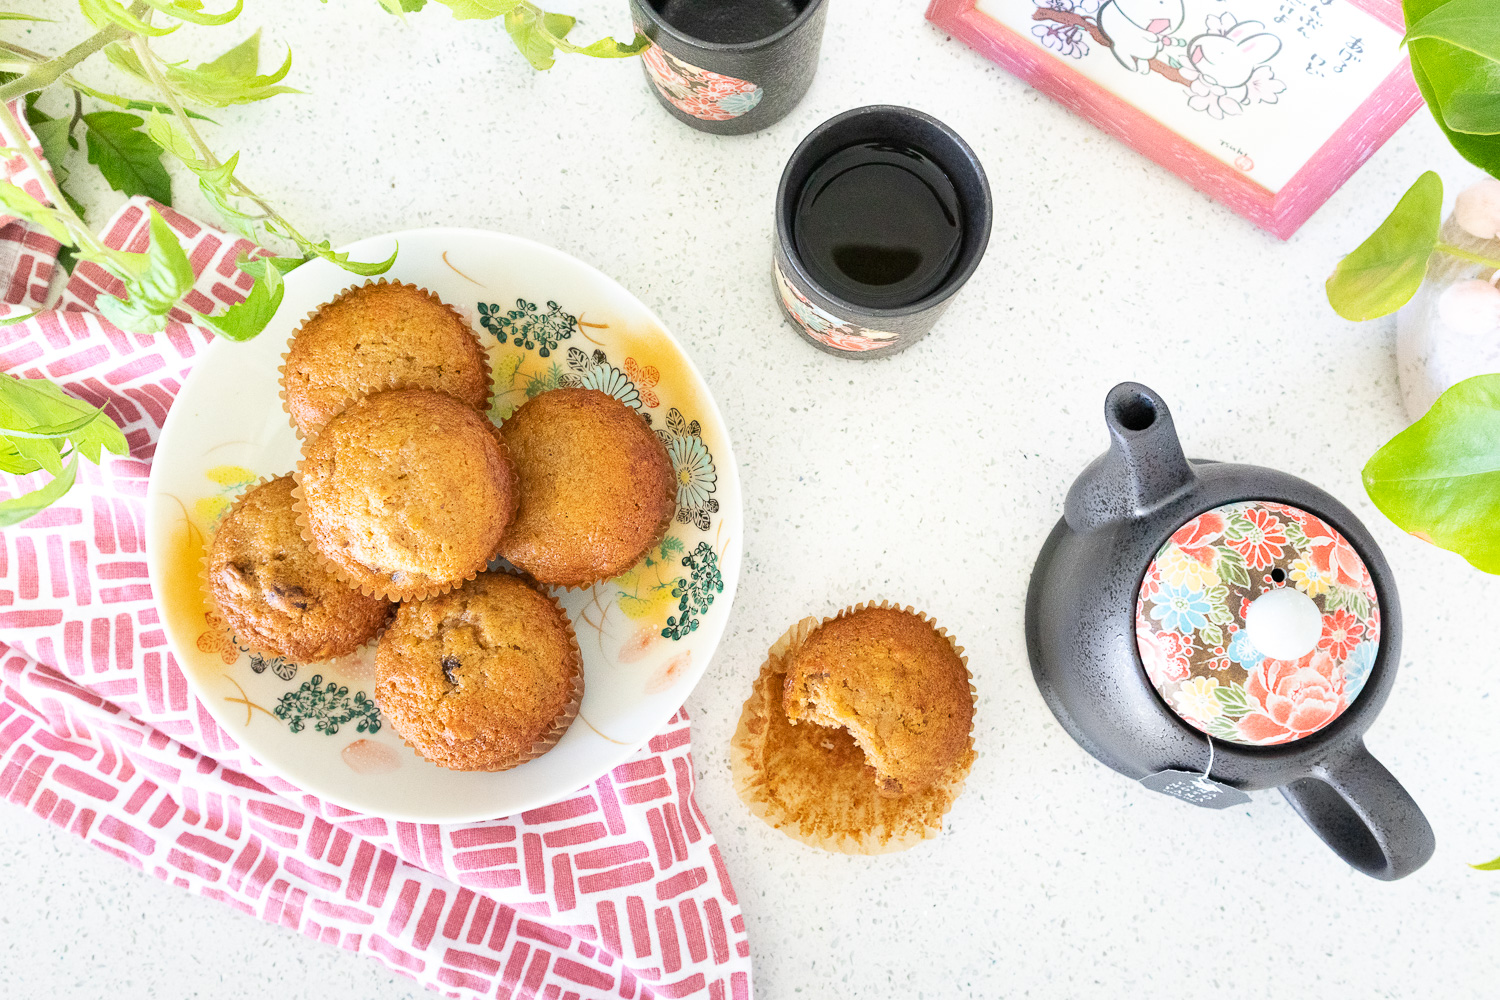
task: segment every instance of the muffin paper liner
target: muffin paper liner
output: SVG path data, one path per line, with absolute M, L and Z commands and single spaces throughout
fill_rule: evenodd
M 509 770 L 542 756 L 555 746 L 579 714 L 585 687 L 583 660 L 572 621 L 556 599 L 526 574 L 497 570 L 497 574 L 507 575 L 519 579 L 534 591 L 547 599 L 557 612 L 566 629 L 572 647 L 573 687 L 570 700 L 563 706 L 549 730 L 533 744 L 527 753 L 501 766 L 487 768 L 453 769 L 497 772 Z M 387 712 L 386 717 L 406 745 L 416 754 L 434 765 L 447 768 L 445 764 L 426 757 L 397 727 L 393 718 Z M 374 688 L 378 696 L 378 682 Z
M 362 396 L 350 396 L 318 431 L 304 441 L 301 454 L 294 472 L 293 508 L 297 513 L 297 525 L 304 540 L 326 569 L 347 585 L 369 596 L 381 597 L 394 602 L 417 600 L 445 593 L 473 579 L 500 557 L 505 535 L 504 529 L 492 552 L 463 575 L 451 581 L 427 585 L 413 590 L 404 590 L 386 586 L 382 587 L 369 580 L 356 579 L 349 571 L 326 555 L 319 547 L 310 529 L 302 479 L 307 455 L 328 425 L 351 408 L 362 404 L 379 393 Z M 504 465 L 509 474 L 510 494 L 515 502 L 506 523 L 507 529 L 514 521 L 519 504 L 520 489 L 517 473 L 499 429 L 485 414 L 476 411 L 476 415 L 488 429 L 498 448 Z M 432 392 L 450 398 L 429 388 L 417 391 Z
M 288 339 L 278 371 L 278 393 L 282 406 L 298 439 L 302 441 L 306 436 L 292 414 L 286 386 L 287 369 L 292 345 L 307 323 L 327 307 L 367 287 L 393 284 L 413 289 L 424 294 L 447 310 L 461 322 L 472 338 L 478 350 L 482 365 L 486 391 L 484 406 L 478 412 L 486 415 L 494 397 L 494 390 L 489 356 L 484 342 L 465 317 L 456 309 L 427 288 L 411 283 L 390 281 L 382 277 L 346 287 L 331 299 L 308 312 Z M 359 395 L 352 395 L 338 409 L 334 415 L 347 408 L 349 402 L 378 392 L 409 388 L 416 388 L 442 393 L 441 389 L 391 378 L 381 387 Z
M 735 790 L 754 815 L 795 839 L 819 849 L 848 854 L 882 854 L 902 851 L 941 832 L 943 818 L 962 791 L 974 759 L 972 719 L 967 751 L 947 779 L 928 788 L 892 796 L 882 794 L 864 754 L 847 731 L 806 723 L 793 725 L 784 715 L 783 689 L 787 664 L 817 627 L 870 607 L 903 611 L 925 622 L 947 641 L 964 665 L 972 704 L 978 705 L 965 651 L 944 628 L 911 607 L 884 602 L 853 605 L 822 621 L 807 616 L 773 643 L 743 709 L 731 746 L 731 769 Z
M 199 581 L 201 591 L 215 616 L 225 624 L 224 633 L 257 655 L 283 658 L 299 665 L 324 664 L 354 655 L 362 649 L 374 646 L 394 619 L 395 604 L 391 605 L 385 622 L 364 642 L 348 650 L 320 659 L 298 657 L 286 651 L 258 645 L 229 626 L 229 617 L 215 596 L 210 579 L 210 566 L 213 542 L 223 522 L 240 510 L 246 498 L 257 489 L 289 473 L 273 476 L 263 476 L 240 492 L 222 516 L 212 532 L 206 536 L 199 564 Z M 314 550 L 320 566 L 327 568 L 327 562 Z

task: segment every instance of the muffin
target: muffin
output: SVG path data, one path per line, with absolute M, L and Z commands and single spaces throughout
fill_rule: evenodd
M 577 713 L 583 690 L 582 660 L 572 628 L 557 603 L 515 575 L 485 572 L 452 592 L 403 604 L 377 649 L 375 698 L 382 711 L 405 741 L 427 760 L 453 770 L 496 771 L 507 769 L 539 756 L 555 744 Z
M 285 407 L 301 436 L 312 434 L 353 399 L 375 392 L 395 388 L 424 388 L 444 393 L 481 412 L 487 410 L 490 388 L 486 355 L 474 330 L 452 309 L 434 295 L 414 285 L 382 281 L 349 288 L 310 315 L 292 337 L 282 368 L 282 390 Z
M 755 815 L 797 840 L 822 849 L 853 854 L 878 854 L 904 850 L 941 832 L 944 816 L 961 792 L 974 756 L 969 732 L 974 700 L 963 652 L 946 634 L 909 608 L 856 606 L 829 620 L 804 619 L 774 644 L 745 704 L 731 747 L 731 765 L 736 791 Z M 917 750 L 924 737 L 915 733 L 898 740 L 885 733 L 879 767 L 854 733 L 866 729 L 880 732 L 880 725 L 853 720 L 853 728 L 834 728 L 806 717 L 796 724 L 789 716 L 792 702 L 805 696 L 812 713 L 831 720 L 857 708 L 870 708 L 878 717 L 905 719 L 947 746 L 947 751 Z M 912 699 L 905 674 L 922 674 L 947 695 Z M 952 740 L 953 727 L 918 717 L 918 709 L 966 720 L 962 741 Z M 848 680 L 854 691 L 847 696 L 835 696 L 821 672 Z M 881 651 L 878 636 L 892 640 L 892 650 Z M 825 630 L 851 618 L 855 624 Z M 889 683 L 888 695 L 878 693 Z
M 304 663 L 348 654 L 374 637 L 387 620 L 392 607 L 387 601 L 352 590 L 325 568 L 301 537 L 293 505 L 293 477 L 282 476 L 255 486 L 241 496 L 219 525 L 206 557 L 206 580 L 212 600 L 237 637 L 253 651 Z
M 517 471 L 520 493 L 516 518 L 501 546 L 504 557 L 543 584 L 581 587 L 622 574 L 634 566 L 664 535 L 675 511 L 676 478 L 663 443 L 634 410 L 608 394 L 593 389 L 563 388 L 542 393 L 524 404 L 502 425 L 502 434 Z
M 306 540 L 343 581 L 368 593 L 402 601 L 445 591 L 483 569 L 495 554 L 514 515 L 517 495 L 514 470 L 496 428 L 483 416 L 448 396 L 427 390 L 404 389 L 367 396 L 333 418 L 305 445 L 297 476 L 300 522 Z
M 783 704 L 789 721 L 846 730 L 862 750 L 884 795 L 923 789 L 943 780 L 952 770 L 970 764 L 973 708 L 966 666 L 950 640 L 916 613 L 893 607 L 865 607 L 843 613 L 814 630 L 787 663 Z

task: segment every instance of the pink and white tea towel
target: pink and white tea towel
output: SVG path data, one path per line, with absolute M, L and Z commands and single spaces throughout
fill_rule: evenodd
M 325 803 L 267 772 L 221 731 L 193 695 L 167 646 L 146 573 L 143 507 L 155 443 L 176 392 L 210 335 L 181 321 L 156 336 L 126 335 L 88 309 L 114 278 L 87 263 L 77 267 L 59 308 L 0 330 L 0 370 L 24 377 L 44 376 L 107 412 L 125 431 L 130 453 L 81 466 L 76 487 L 61 501 L 31 520 L 0 532 L 0 794 L 149 874 L 322 941 L 363 953 L 449 996 L 580 1000 L 585 997 L 699 997 L 750 1000 L 750 961 L 744 921 L 719 851 L 694 798 L 689 722 L 682 711 L 637 756 L 560 802 L 502 820 L 446 826 L 390 822 Z M 59 245 L 18 222 L 0 219 L 0 316 L 33 311 L 44 304 Z M 238 301 L 251 282 L 234 264 L 251 245 L 163 209 L 190 252 L 204 309 Z M 145 204 L 136 199 L 108 224 L 103 239 L 112 246 L 140 251 L 148 240 Z M 38 485 L 45 475 L 0 483 L 0 496 L 15 496 Z

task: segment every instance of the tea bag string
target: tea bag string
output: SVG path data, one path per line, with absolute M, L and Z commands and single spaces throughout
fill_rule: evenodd
M 1214 785 L 1210 776 L 1215 757 L 1215 748 L 1213 739 L 1209 734 L 1205 733 L 1204 735 L 1208 745 L 1209 753 L 1208 762 L 1202 775 L 1195 779 L 1195 783 L 1202 787 L 1209 787 Z

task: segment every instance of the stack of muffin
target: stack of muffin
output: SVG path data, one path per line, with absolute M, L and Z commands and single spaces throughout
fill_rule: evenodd
M 490 395 L 488 360 L 476 334 L 458 313 L 423 288 L 381 281 L 350 288 L 309 315 L 291 339 L 282 370 L 282 400 L 304 446 L 297 471 L 256 485 L 238 499 L 215 533 L 206 561 L 207 590 L 233 632 L 255 652 L 308 662 L 342 656 L 377 638 L 375 699 L 396 730 L 421 756 L 456 770 L 504 770 L 535 758 L 555 745 L 578 712 L 583 692 L 582 660 L 570 622 L 545 587 L 585 587 L 627 571 L 663 537 L 675 511 L 675 477 L 663 443 L 630 407 L 603 392 L 560 388 L 528 400 L 498 429 L 486 416 Z M 488 570 L 502 556 L 519 572 Z

